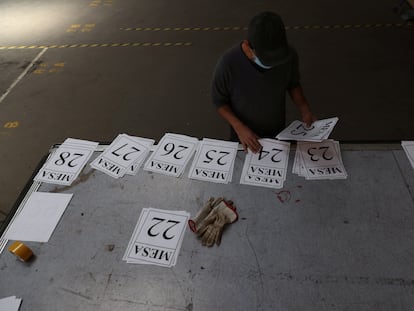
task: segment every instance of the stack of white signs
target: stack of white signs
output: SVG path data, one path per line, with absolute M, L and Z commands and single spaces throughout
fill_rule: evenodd
M 39 171 L 33 180 L 37 181 L 56 184 L 67 185 L 65 186 L 71 185 L 73 181 L 77 178 L 98 145 L 99 143 L 69 138 L 64 141 L 64 142 L 51 156 Z
M 22 299 L 18 298 L 15 296 L 11 296 L 9 297 L 0 299 L 0 310 L 3 311 L 18 311 L 20 308 L 20 304 L 21 306 Z
M 261 151 L 255 154 L 249 150 L 248 154 L 246 156 L 240 181 L 241 184 L 245 184 L 279 189 L 283 187 L 284 182 L 286 178 L 290 147 L 290 143 L 269 139 L 262 139 L 258 141 L 261 143 L 262 147 Z
M 304 123 L 297 120 L 291 123 L 289 126 L 276 136 L 279 140 L 311 141 L 320 142 L 327 139 L 338 121 L 338 117 L 315 121 L 310 127 L 306 127 Z
M 401 144 L 414 170 L 414 141 L 402 141 Z
M 149 208 L 144 208 L 142 211 L 123 258 L 127 263 L 140 264 L 152 264 L 167 267 L 175 266 L 180 251 L 186 227 L 190 214 L 184 211 L 172 211 Z
M 155 140 L 138 137 L 135 137 L 124 134 L 120 134 L 115 139 L 105 150 L 105 151 L 90 164 L 92 167 L 105 173 L 115 178 L 123 177 L 126 174 L 136 174 L 149 152 Z
M 238 143 L 204 138 L 199 144 L 196 154 L 189 173 L 189 178 L 218 183 L 228 184 L 232 179 L 233 169 L 238 147 Z
M 163 137 L 158 144 L 156 149 L 145 163 L 144 170 L 160 173 L 176 177 L 181 176 L 186 166 L 196 150 L 198 143 L 198 139 L 193 137 L 182 135 L 167 133 Z
M 347 178 L 347 173 L 343 164 L 341 154 L 339 142 L 332 140 L 327 140 L 322 142 L 298 142 L 293 167 L 293 173 L 311 180 L 320 179 L 343 179 Z

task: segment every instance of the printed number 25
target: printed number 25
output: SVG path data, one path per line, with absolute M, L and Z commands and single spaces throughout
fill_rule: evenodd
M 223 166 L 227 164 L 227 162 L 222 161 L 224 157 L 225 157 L 230 154 L 230 152 L 213 150 L 208 150 L 205 155 L 207 158 L 207 160 L 202 161 L 205 163 L 210 163 L 214 160 L 216 160 L 217 164 Z M 214 158 L 215 156 L 215 154 L 221 155 L 216 159 Z
M 304 127 L 303 124 L 301 124 L 290 132 L 292 133 L 290 134 L 295 135 L 299 135 L 306 136 L 308 132 L 314 129 L 314 126 L 312 126 L 308 128 Z

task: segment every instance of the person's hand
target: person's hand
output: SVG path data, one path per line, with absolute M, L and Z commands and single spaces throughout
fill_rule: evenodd
M 244 151 L 248 151 L 246 150 L 249 149 L 254 153 L 255 153 L 259 152 L 262 148 L 262 146 L 258 140 L 261 139 L 255 133 L 246 126 L 245 125 L 241 125 L 236 129 L 235 130 L 238 136 L 239 140 L 242 145 L 244 149 Z
M 310 127 L 314 121 L 315 122 L 317 119 L 317 117 L 311 112 L 309 111 L 303 114 L 302 115 L 302 121 L 307 125 L 305 126 Z

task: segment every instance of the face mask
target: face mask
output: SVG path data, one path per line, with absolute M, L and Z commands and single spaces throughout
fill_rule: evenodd
M 262 63 L 258 57 L 256 56 L 254 56 L 253 59 L 254 63 L 261 67 L 261 68 L 266 69 L 270 69 L 274 66 L 268 66 Z

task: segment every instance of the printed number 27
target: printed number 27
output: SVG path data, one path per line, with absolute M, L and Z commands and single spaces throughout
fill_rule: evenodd
M 140 150 L 135 147 L 133 147 L 129 148 L 133 151 L 127 152 L 124 154 L 116 153 L 118 152 L 122 149 L 128 145 L 128 143 L 125 144 L 113 151 L 112 152 L 113 155 L 118 156 L 122 156 L 123 160 L 125 161 L 129 161 L 132 159 L 127 157 L 127 156 L 132 154 L 133 153 L 139 152 Z

